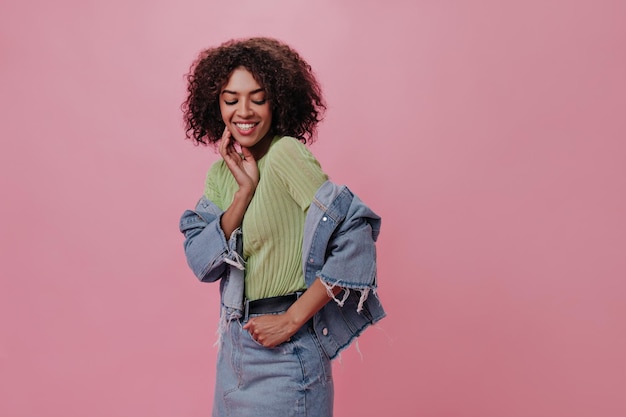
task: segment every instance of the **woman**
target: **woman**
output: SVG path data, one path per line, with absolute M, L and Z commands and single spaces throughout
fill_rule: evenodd
M 191 68 L 188 78 L 188 96 L 183 106 L 188 137 L 199 143 L 216 145 L 222 157 L 208 172 L 203 196 L 193 211 L 187 210 L 181 218 L 180 229 L 185 236 L 185 251 L 189 265 L 201 281 L 220 281 L 221 301 L 220 347 L 217 366 L 213 416 L 332 416 L 333 386 L 330 361 L 369 325 L 382 318 L 385 314 L 376 297 L 368 297 L 369 291 L 376 288 L 375 242 L 381 219 L 346 188 L 331 184 L 305 143 L 312 141 L 325 107 L 320 88 L 309 65 L 289 46 L 268 37 L 230 41 L 202 52 Z

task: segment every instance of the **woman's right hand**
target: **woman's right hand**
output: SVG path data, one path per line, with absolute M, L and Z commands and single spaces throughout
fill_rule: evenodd
M 259 181 L 259 172 L 257 163 L 250 151 L 246 147 L 241 147 L 241 154 L 235 149 L 235 140 L 226 126 L 219 147 L 219 151 L 227 166 L 233 175 L 241 191 L 254 193 Z
M 220 224 L 224 233 L 226 238 L 229 239 L 233 231 L 237 228 L 241 226 L 246 210 L 252 199 L 259 181 L 259 171 L 256 161 L 248 149 L 243 147 L 241 149 L 242 153 L 240 155 L 235 148 L 235 142 L 231 135 L 230 131 L 226 128 L 223 134 L 219 147 L 220 153 L 239 186 L 239 190 L 235 194 L 232 202 L 221 217 Z

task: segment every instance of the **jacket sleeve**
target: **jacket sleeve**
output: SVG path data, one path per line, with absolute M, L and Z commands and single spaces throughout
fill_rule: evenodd
M 303 242 L 303 266 L 307 285 L 311 285 L 316 277 L 320 277 L 324 283 L 330 286 L 338 285 L 344 288 L 366 291 L 376 289 L 376 251 L 375 242 L 379 235 L 381 218 L 367 206 L 345 186 L 339 186 L 327 180 L 318 190 L 307 214 Z
M 185 237 L 184 248 L 188 264 L 198 279 L 204 282 L 214 282 L 224 275 L 228 264 L 244 270 L 243 261 L 240 255 L 241 241 L 241 230 L 236 228 L 228 242 L 220 225 L 220 220 L 223 212 L 213 203 L 204 197 L 198 203 L 195 210 L 186 210 L 181 217 L 179 228 Z
M 303 244 L 307 258 L 302 257 L 305 264 L 305 276 L 308 280 L 319 277 L 335 301 L 326 304 L 314 317 L 314 330 L 324 350 L 330 358 L 334 358 L 370 325 L 383 318 L 385 314 L 377 294 L 376 251 L 375 245 L 380 229 L 381 219 L 344 186 L 336 186 L 328 181 L 319 190 L 307 216 L 307 231 Z M 331 290 L 336 286 L 340 286 L 343 290 L 334 296 Z
M 380 217 L 361 202 L 355 195 L 345 216 L 339 223 L 333 232 L 326 249 L 326 258 L 319 275 L 328 284 L 341 286 L 347 288 L 362 290 L 376 288 L 376 272 L 377 272 L 375 243 L 380 229 Z

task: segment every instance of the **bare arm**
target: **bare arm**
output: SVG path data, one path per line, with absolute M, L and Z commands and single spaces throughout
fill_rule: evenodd
M 239 186 L 239 190 L 235 194 L 232 202 L 221 217 L 221 227 L 224 232 L 226 239 L 229 239 L 233 231 L 241 225 L 246 211 L 254 194 L 259 181 L 259 173 L 256 161 L 248 149 L 243 147 L 241 149 L 243 157 L 236 151 L 230 131 L 226 128 L 223 134 L 219 147 L 220 153 Z
M 245 330 L 249 331 L 253 338 L 262 345 L 269 348 L 276 346 L 286 341 L 294 334 L 331 299 L 326 288 L 318 277 L 307 290 L 285 313 L 276 315 L 267 315 L 251 318 L 244 327 Z M 332 292 L 336 295 L 341 291 L 341 287 L 335 287 Z

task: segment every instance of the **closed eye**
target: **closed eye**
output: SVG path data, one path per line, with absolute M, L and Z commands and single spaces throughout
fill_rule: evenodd
M 261 100 L 252 100 L 252 104 L 253 103 L 257 105 L 263 105 L 268 101 L 265 99 Z M 237 104 L 238 100 L 229 101 L 225 100 L 224 99 L 224 104 L 229 105 L 233 105 Z

